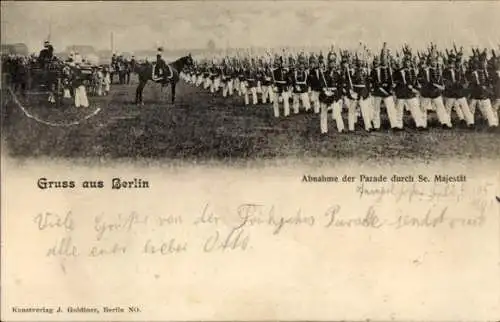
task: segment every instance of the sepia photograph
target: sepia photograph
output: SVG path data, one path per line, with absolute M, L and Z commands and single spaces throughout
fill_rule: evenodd
M 303 2 L 216 2 L 36 2 L 7 2 L 2 5 L 2 113 L 4 148 L 11 157 L 167 159 L 191 162 L 320 157 L 331 159 L 388 160 L 394 159 L 495 158 L 500 154 L 498 119 L 500 99 L 498 30 L 484 21 L 499 21 L 498 3 L 440 2 Z
M 2 321 L 468 321 L 494 321 L 500 317 L 500 51 L 500 1 L 250 1 L 189 0 L 183 1 L 1 1 L 1 305 Z

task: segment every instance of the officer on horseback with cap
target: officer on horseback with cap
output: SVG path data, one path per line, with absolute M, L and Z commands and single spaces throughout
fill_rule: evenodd
M 40 51 L 38 59 L 38 61 L 41 67 L 44 68 L 53 60 L 53 55 L 54 49 L 53 47 L 48 40 L 44 42 L 44 48 Z
M 154 79 L 157 80 L 163 79 L 164 82 L 170 75 L 166 75 L 164 74 L 168 71 L 168 67 L 165 61 L 162 57 L 163 48 L 159 46 L 158 51 L 156 57 L 156 64 L 154 68 Z

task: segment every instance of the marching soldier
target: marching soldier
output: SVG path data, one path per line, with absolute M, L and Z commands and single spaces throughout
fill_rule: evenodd
M 378 130 L 381 125 L 380 113 L 381 107 L 381 103 L 383 102 L 388 116 L 391 128 L 396 128 L 397 124 L 395 116 L 396 113 L 395 108 L 395 103 L 392 91 L 393 91 L 392 68 L 388 65 L 389 61 L 388 53 L 385 42 L 380 57 L 380 66 L 379 64 L 379 60 L 377 56 L 374 57 L 373 66 L 371 73 L 371 79 L 373 91 L 372 93 L 373 101 L 373 115 L 372 120 L 374 129 Z
M 446 111 L 443 100 L 442 94 L 444 90 L 443 73 L 441 65 L 438 62 L 438 57 L 435 51 L 435 47 L 432 47 L 429 57 L 429 61 L 431 66 L 427 66 L 420 70 L 421 75 L 419 75 L 421 86 L 421 115 L 426 125 L 427 123 L 427 111 L 435 108 L 439 121 L 444 128 L 451 128 L 452 126 L 450 117 Z
M 274 117 L 280 117 L 279 108 L 279 102 L 282 101 L 284 108 L 284 115 L 285 117 L 290 115 L 290 110 L 289 101 L 290 97 L 288 89 L 290 82 L 288 70 L 285 68 L 283 56 L 279 56 L 275 61 L 275 67 L 272 72 L 274 87 L 275 85 L 274 91 L 276 94 L 273 101 Z
M 246 86 L 245 77 L 246 69 L 248 69 L 246 58 L 242 63 L 241 61 L 239 65 L 238 80 L 238 95 L 241 96 L 245 94 L 246 92 Z
M 315 56 L 311 55 L 310 59 L 310 63 L 311 69 L 309 75 L 308 83 L 309 83 L 311 90 L 311 100 L 313 104 L 314 112 L 319 114 L 320 110 L 320 105 L 319 96 L 322 91 L 322 81 L 320 75 L 320 69 L 318 65 L 318 61 L 317 61 Z M 324 65 L 324 59 L 322 55 L 320 55 L 319 60 L 323 61 Z
M 211 62 L 207 62 L 206 67 L 204 73 L 204 89 L 207 90 L 211 88 L 212 84 L 212 75 L 213 61 L 209 61 Z
M 262 59 L 259 59 L 256 67 L 254 67 L 255 71 L 255 76 L 257 87 L 256 85 L 257 103 L 259 94 L 260 94 L 262 98 L 262 102 L 264 100 L 263 96 L 262 83 L 264 79 L 264 70 L 263 63 Z
M 295 114 L 299 113 L 300 100 L 307 111 L 311 109 L 308 93 L 308 91 L 309 83 L 308 85 L 309 74 L 305 67 L 305 58 L 303 55 L 299 55 L 298 63 L 298 67 L 293 73 L 293 109 Z
M 210 91 L 211 93 L 215 93 L 219 90 L 220 86 L 220 68 L 217 63 L 216 59 L 214 57 L 210 70 Z
M 467 94 L 467 81 L 466 76 L 461 64 L 461 60 L 458 54 L 448 53 L 448 67 L 443 72 L 445 87 L 443 94 L 445 98 L 445 107 L 447 115 L 451 118 L 451 112 L 454 108 L 459 119 L 466 122 L 467 126 L 471 127 L 474 123 L 474 117 L 471 112 L 466 98 Z
M 258 103 L 257 96 L 257 81 L 256 77 L 257 75 L 255 67 L 255 62 L 253 57 L 250 64 L 245 71 L 245 81 L 246 87 L 244 93 L 245 106 L 250 104 L 249 96 L 250 92 L 252 96 L 252 102 L 254 106 Z
M 264 66 L 261 84 L 262 88 L 262 100 L 264 104 L 266 104 L 268 99 L 270 103 L 273 103 L 274 99 L 274 95 L 272 85 L 273 85 L 272 80 L 272 70 L 270 66 L 269 62 L 266 61 Z
M 486 68 L 486 51 L 480 54 L 477 50 L 471 60 L 470 84 L 471 86 L 471 113 L 474 113 L 477 106 L 478 106 L 483 116 L 487 121 L 490 127 L 497 127 L 499 122 L 497 114 L 493 112 L 493 108 L 491 102 L 490 97 L 492 93 L 490 89 L 490 82 Z
M 368 73 L 366 69 L 361 65 L 361 61 L 356 57 L 356 68 L 352 68 L 347 56 L 344 56 L 344 66 L 343 70 L 344 78 L 343 76 L 346 96 L 346 101 L 348 109 L 348 128 L 351 132 L 355 130 L 355 125 L 357 122 L 358 116 L 357 111 L 358 103 L 360 108 L 366 131 L 371 131 L 371 121 L 370 92 Z
M 403 67 L 395 71 L 393 77 L 395 84 L 395 93 L 397 100 L 394 118 L 395 124 L 395 128 L 399 130 L 403 130 L 403 113 L 405 108 L 408 108 L 415 122 L 417 129 L 421 130 L 427 127 L 426 119 L 424 121 L 417 96 L 419 93 L 417 89 L 417 75 L 410 70 L 410 57 L 403 57 Z
M 324 64 L 320 57 L 319 65 L 320 65 L 319 71 L 321 91 L 319 95 L 319 100 L 321 105 L 320 120 L 320 127 L 322 135 L 328 133 L 328 126 L 327 122 L 328 116 L 328 111 L 332 110 L 332 117 L 336 122 L 337 129 L 340 134 L 344 131 L 344 123 L 342 117 L 342 91 L 341 93 L 342 82 L 340 74 L 336 66 L 335 57 L 332 51 L 328 56 L 328 70 L 326 71 L 322 68 Z
M 231 77 L 233 86 L 232 87 L 230 95 L 233 95 L 234 90 L 236 89 L 236 90 L 239 94 L 240 89 L 239 78 L 239 60 L 235 57 L 233 57 L 232 64 L 232 70 Z
M 221 77 L 221 79 L 223 87 L 223 97 L 227 97 L 228 93 L 231 97 L 233 93 L 233 83 L 232 78 L 233 70 L 231 64 L 230 66 L 229 58 L 226 58 L 224 61 Z
M 498 120 L 499 115 L 500 103 L 500 57 L 497 56 L 494 50 L 492 50 L 492 56 L 490 62 L 490 69 L 489 73 L 491 80 L 493 95 L 492 94 L 493 111 Z

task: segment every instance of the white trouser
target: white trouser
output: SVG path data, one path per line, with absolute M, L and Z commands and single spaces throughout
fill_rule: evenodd
M 262 86 L 260 81 L 257 81 L 257 85 L 256 90 L 257 93 L 262 93 Z
M 474 124 L 474 117 L 470 110 L 468 103 L 465 97 L 460 98 L 445 98 L 445 106 L 446 112 L 451 120 L 451 112 L 453 108 L 457 115 L 460 120 L 465 120 L 469 126 L 470 125 Z
M 234 81 L 234 88 L 236 89 L 238 96 L 241 96 L 242 94 L 242 85 L 241 85 L 242 83 L 239 78 L 235 78 Z
M 231 97 L 233 94 L 233 82 L 232 80 L 228 80 L 224 85 L 223 83 L 223 94 L 222 92 L 223 97 L 227 97 L 228 93 Z
M 391 128 L 397 128 L 397 123 L 395 115 L 396 115 L 394 97 L 392 96 L 385 97 L 373 96 L 373 110 L 372 121 L 374 129 L 379 129 L 381 124 L 380 112 L 381 110 L 381 103 L 384 103 L 389 120 Z
M 493 105 L 493 108 L 494 112 L 499 113 L 500 105 L 500 98 L 496 98 L 498 99 L 495 99 L 495 101 Z M 498 117 L 498 114 L 497 115 Z
M 295 114 L 298 114 L 300 105 L 299 102 L 301 101 L 306 111 L 308 111 L 311 109 L 308 92 L 304 92 L 306 93 L 293 93 L 293 109 Z
M 446 111 L 443 100 L 442 95 L 435 98 L 431 98 L 421 97 L 421 111 L 424 116 L 427 120 L 427 110 L 433 110 L 434 106 L 437 114 L 439 122 L 443 125 L 447 125 L 447 126 L 451 127 L 451 120 L 450 116 Z
M 403 127 L 403 121 L 404 109 L 406 108 L 409 110 L 417 127 L 427 128 L 427 116 L 423 114 L 420 108 L 419 99 L 416 97 L 413 98 L 405 99 L 397 99 L 395 110 L 395 124 L 397 128 L 402 129 Z
M 89 105 L 88 99 L 87 97 L 86 90 L 84 85 L 79 85 L 75 90 L 75 106 L 78 107 L 82 106 L 83 107 L 88 107 Z
M 480 100 L 476 99 L 472 99 L 471 102 L 470 106 L 471 108 L 471 112 L 475 110 L 478 105 L 480 111 L 483 116 L 487 121 L 489 126 L 491 126 L 489 127 L 498 126 L 499 122 L 498 115 L 497 111 L 494 111 L 490 99 L 484 99 Z
M 289 102 L 290 94 L 287 90 L 281 93 L 275 93 L 273 100 L 273 106 L 274 114 L 275 118 L 280 116 L 279 109 L 279 104 L 281 100 L 283 102 L 284 112 L 284 116 L 289 116 L 290 114 L 290 106 Z
M 205 89 L 209 89 L 211 87 L 212 81 L 208 76 L 206 79 L 205 77 L 204 88 Z
M 245 81 L 241 81 L 239 82 L 240 84 L 239 88 L 240 90 L 240 96 L 243 95 L 245 95 L 247 92 L 247 83 Z
M 213 81 L 210 88 L 210 92 L 213 93 L 217 92 L 219 90 L 220 86 L 220 78 L 218 77 L 216 77 Z
M 361 114 L 364 122 L 365 130 L 371 130 L 371 119 L 372 115 L 371 106 L 371 97 L 364 99 L 360 98 L 359 100 L 347 99 L 348 111 L 348 125 L 349 131 L 354 131 L 356 122 L 358 118 L 357 109 L 358 103 L 361 110 Z
M 262 100 L 264 104 L 266 104 L 268 98 L 270 103 L 273 103 L 274 98 L 274 94 L 272 86 L 263 85 L 262 88 Z
M 196 85 L 198 88 L 202 83 L 203 85 L 204 78 L 203 80 L 203 76 L 199 75 L 196 80 L 195 86 Z
M 320 105 L 319 96 L 320 92 L 316 91 L 311 91 L 310 96 L 310 100 L 312 103 L 314 110 L 315 113 L 320 113 Z
M 334 102 L 328 107 L 327 104 L 323 103 L 320 104 L 321 108 L 320 115 L 320 125 L 321 133 L 327 133 L 328 131 L 327 118 L 328 120 L 328 111 L 332 109 L 332 117 L 336 122 L 338 132 L 342 132 L 344 129 L 344 124 L 341 113 L 342 109 L 342 100 L 337 100 L 339 101 Z
M 250 104 L 249 97 L 250 92 L 252 96 L 252 101 L 253 105 L 256 105 L 258 103 L 257 94 L 257 87 L 252 87 L 248 89 L 250 90 L 245 90 L 244 95 L 245 105 L 249 105 Z

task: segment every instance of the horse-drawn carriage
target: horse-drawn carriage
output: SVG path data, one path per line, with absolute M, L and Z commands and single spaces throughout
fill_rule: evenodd
M 74 88 L 92 82 L 93 71 L 91 66 L 74 66 L 59 60 L 54 60 L 45 64 L 41 64 L 37 62 L 33 62 L 26 65 L 26 80 L 24 88 L 23 97 L 30 101 L 30 103 L 38 103 L 48 102 L 56 105 L 56 107 L 63 105 L 71 105 L 73 102 L 70 102 Z

